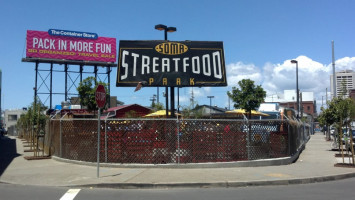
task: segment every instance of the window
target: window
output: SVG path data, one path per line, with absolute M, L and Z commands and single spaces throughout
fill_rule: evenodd
M 8 121 L 17 121 L 17 115 L 8 115 Z
M 310 111 L 310 106 L 307 106 L 307 110 Z

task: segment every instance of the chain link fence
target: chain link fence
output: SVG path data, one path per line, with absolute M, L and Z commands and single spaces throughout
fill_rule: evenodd
M 101 120 L 100 143 L 100 162 L 115 163 L 131 163 L 154 164 L 224 162 L 273 158 L 291 156 L 298 152 L 303 145 L 307 142 L 310 136 L 310 126 L 291 120 L 251 120 L 191 119 L 108 119 Z M 48 129 L 45 140 L 50 154 L 63 158 L 82 161 L 97 162 L 98 128 L 98 119 L 51 119 L 47 127 Z

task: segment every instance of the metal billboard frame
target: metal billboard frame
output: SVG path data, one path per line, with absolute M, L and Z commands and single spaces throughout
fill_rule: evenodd
M 117 64 L 109 62 L 82 61 L 76 60 L 64 60 L 56 59 L 34 58 L 22 58 L 22 62 L 30 62 L 35 63 L 35 77 L 34 96 L 34 100 L 35 106 L 37 103 L 37 98 L 39 94 L 49 95 L 44 103 L 49 99 L 49 108 L 52 109 L 53 107 L 53 95 L 64 95 L 64 101 L 68 101 L 68 95 L 77 95 L 79 94 L 70 93 L 70 89 L 74 86 L 79 77 L 81 83 L 84 74 L 93 74 L 97 80 L 100 74 L 107 75 L 103 82 L 108 83 L 108 94 L 110 94 L 110 86 L 111 80 L 110 75 L 112 71 L 112 68 L 117 67 Z M 65 79 L 64 83 L 65 89 L 64 93 L 62 92 L 53 92 L 53 72 L 60 72 L 65 73 Z M 39 69 L 39 64 L 45 64 L 50 64 L 49 69 Z M 94 70 L 92 72 L 84 71 L 84 66 L 93 66 Z M 53 70 L 54 64 L 60 65 L 64 65 L 62 70 Z M 79 66 L 79 71 L 73 71 L 69 70 L 70 65 Z M 48 92 L 39 92 L 40 89 L 44 84 L 48 90 Z M 47 77 L 43 78 L 39 72 L 48 72 Z M 74 81 L 69 74 L 79 74 Z M 105 68 L 107 70 L 104 72 L 100 72 L 99 67 Z M 45 83 L 49 76 L 49 86 Z M 39 76 L 41 80 L 37 80 Z

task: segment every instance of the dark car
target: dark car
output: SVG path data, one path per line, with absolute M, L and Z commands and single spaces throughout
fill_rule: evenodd
M 4 128 L 0 128 L 0 132 L 1 136 L 7 135 L 6 134 L 6 130 Z
M 349 151 L 351 151 L 351 135 L 349 134 L 349 130 L 347 133 L 344 133 L 343 138 L 342 140 L 344 145 L 345 145 L 345 148 Z M 353 147 L 355 147 L 355 130 L 352 130 L 351 133 L 352 133 L 352 137 Z
M 346 131 L 343 132 L 343 140 L 342 138 L 343 142 L 347 140 L 349 143 L 350 141 L 351 135 L 352 137 L 353 141 L 355 141 L 355 130 L 352 130 L 351 133 L 353 134 L 350 134 L 350 133 L 349 129 L 346 133 Z
M 343 145 L 344 145 L 345 149 L 350 150 L 351 148 L 350 132 L 348 128 L 347 132 L 345 128 L 343 130 L 343 134 L 341 140 Z M 334 138 L 334 142 L 331 143 L 331 148 L 334 150 L 339 149 L 339 143 L 337 142 L 338 140 L 338 135 L 337 130 L 334 130 L 332 134 L 332 135 Z M 351 131 L 352 135 L 353 146 L 355 147 L 355 130 L 353 130 Z

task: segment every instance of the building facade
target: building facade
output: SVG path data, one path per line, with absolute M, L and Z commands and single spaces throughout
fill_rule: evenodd
M 336 77 L 336 96 L 344 95 L 345 98 L 349 97 L 349 90 L 354 89 L 355 89 L 355 72 L 351 70 L 345 70 L 343 71 L 337 72 L 335 73 Z M 330 75 L 331 93 L 334 94 L 333 78 L 333 74 L 331 75 Z M 345 87 L 346 91 L 343 91 L 343 86 Z
M 16 127 L 17 121 L 20 119 L 21 115 L 26 113 L 28 111 L 25 109 L 17 109 L 15 110 L 5 110 L 4 119 L 4 127 L 6 131 L 7 129 L 7 134 L 10 135 L 16 136 L 18 135 Z
M 110 108 L 104 111 L 102 115 L 102 118 L 127 118 L 134 117 L 134 118 L 138 117 L 142 117 L 150 113 L 151 111 L 151 109 L 145 107 L 137 104 L 132 104 L 128 105 L 122 105 Z
M 110 96 L 110 98 L 108 102 L 107 101 L 108 105 L 108 108 L 110 108 L 118 106 L 124 105 L 124 102 L 117 100 L 117 96 Z M 71 97 L 70 101 L 70 105 L 80 105 L 80 98 L 78 97 Z M 78 107 L 81 108 L 81 107 L 82 106 Z
M 275 96 L 273 95 L 265 99 L 265 102 L 272 103 L 278 103 L 281 107 L 294 109 L 297 113 L 297 95 L 296 90 L 284 90 L 284 94 L 279 94 Z M 312 92 L 301 92 L 299 96 L 300 108 L 300 114 L 299 114 L 301 117 L 301 114 L 305 113 L 314 117 L 317 115 L 316 102 L 314 98 L 314 93 Z
M 355 89 L 350 89 L 349 92 L 350 99 L 351 98 L 355 100 Z

